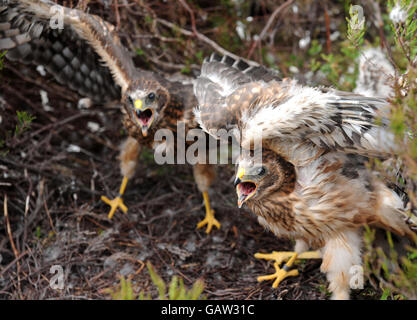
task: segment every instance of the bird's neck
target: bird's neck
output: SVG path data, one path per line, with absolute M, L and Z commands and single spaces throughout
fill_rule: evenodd
M 249 208 L 254 214 L 258 216 L 259 221 L 278 236 L 285 236 L 295 232 L 295 218 L 293 208 L 293 201 L 290 196 L 280 193 L 275 194 L 260 200 L 248 200 L 247 204 Z

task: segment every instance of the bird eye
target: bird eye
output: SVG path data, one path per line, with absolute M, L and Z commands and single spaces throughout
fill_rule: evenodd
M 264 175 L 266 171 L 265 167 L 260 167 L 259 169 L 258 167 L 257 174 L 261 176 L 262 175 Z
M 151 102 L 152 101 L 155 99 L 155 93 L 152 92 L 148 94 L 148 98 Z
M 131 105 L 135 104 L 133 102 L 133 100 L 129 95 L 128 97 L 128 101 Z

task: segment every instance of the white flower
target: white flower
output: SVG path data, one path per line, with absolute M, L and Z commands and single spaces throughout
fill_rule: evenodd
M 236 31 L 238 35 L 241 38 L 239 39 L 245 40 L 246 38 L 246 34 L 245 30 L 246 26 L 241 21 L 237 21 L 236 26 Z
M 87 109 L 91 107 L 92 105 L 92 100 L 89 98 L 81 98 L 78 102 L 78 108 L 81 109 Z
M 290 66 L 289 69 L 290 72 L 295 74 L 298 73 L 299 73 L 299 69 L 295 66 Z
M 36 69 L 39 73 L 41 76 L 45 76 L 46 74 L 46 73 L 45 69 L 43 65 L 38 65 L 36 68 Z
M 43 90 L 38 91 L 40 92 L 41 100 L 43 108 L 46 112 L 50 112 L 54 110 L 53 109 L 49 104 L 49 100 L 47 92 Z
M 292 6 L 292 10 L 294 14 L 297 14 L 299 10 L 298 6 L 295 4 Z
M 397 3 L 393 9 L 391 11 L 389 15 L 390 18 L 393 23 L 396 24 L 404 23 L 406 21 L 407 17 L 407 11 L 403 8 L 401 7 L 399 3 Z
M 87 127 L 88 127 L 90 131 L 95 132 L 99 131 L 100 127 L 98 123 L 89 121 L 88 123 L 87 121 Z
M 299 40 L 299 45 L 300 49 L 303 49 L 307 48 L 310 43 L 311 39 L 309 34 L 307 34 L 307 36 Z
M 67 148 L 67 150 L 66 148 L 67 152 L 75 152 L 77 153 L 81 151 L 81 148 L 79 146 L 72 144 L 70 144 Z
M 333 32 L 330 36 L 330 40 L 332 41 L 335 41 L 339 38 L 340 34 L 340 32 L 338 31 Z

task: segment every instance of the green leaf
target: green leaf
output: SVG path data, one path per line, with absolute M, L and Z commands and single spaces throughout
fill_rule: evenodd
M 177 289 L 178 283 L 178 278 L 177 276 L 173 276 L 173 277 L 170 284 L 169 289 L 169 299 L 172 300 L 176 300 L 178 296 L 178 287 Z
M 204 289 L 204 283 L 202 280 L 198 279 L 194 284 L 190 292 L 189 296 L 190 300 L 198 300 L 200 297 Z
M 387 299 L 390 295 L 391 293 L 389 289 L 387 288 L 385 288 L 381 297 L 380 300 L 387 300 Z
M 166 285 L 162 278 L 155 272 L 153 267 L 151 263 L 149 262 L 147 262 L 147 267 L 151 277 L 152 281 L 157 287 L 159 294 L 160 301 L 161 300 L 165 300 L 166 298 Z

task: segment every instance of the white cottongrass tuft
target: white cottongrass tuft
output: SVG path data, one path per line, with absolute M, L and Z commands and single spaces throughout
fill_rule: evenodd
M 87 124 L 88 129 L 92 132 L 96 132 L 100 130 L 100 125 L 98 123 L 89 121 Z
M 46 76 L 46 71 L 44 66 L 42 65 L 38 65 L 36 68 L 36 69 L 41 76 Z
M 78 106 L 77 104 L 78 109 L 87 109 L 91 107 L 93 103 L 91 99 L 89 98 L 81 98 L 78 102 Z
M 50 112 L 54 110 L 53 109 L 49 104 L 49 100 L 47 92 L 43 90 L 40 90 L 39 92 L 41 97 L 41 101 L 43 108 L 46 112 Z
M 400 3 L 397 3 L 393 9 L 391 11 L 389 15 L 389 17 L 394 24 L 398 24 L 403 23 L 406 21 L 407 17 L 407 12 L 405 8 L 401 7 Z
M 299 45 L 300 49 L 304 49 L 307 48 L 311 41 L 310 34 L 310 32 L 307 32 L 305 37 L 301 38 L 299 41 Z
M 71 144 L 67 147 L 66 151 L 69 152 L 73 152 L 77 153 L 81 152 L 81 148 L 79 146 L 72 144 Z
M 237 21 L 236 24 L 236 31 L 240 39 L 245 40 L 246 38 L 245 26 L 243 22 L 239 21 Z

